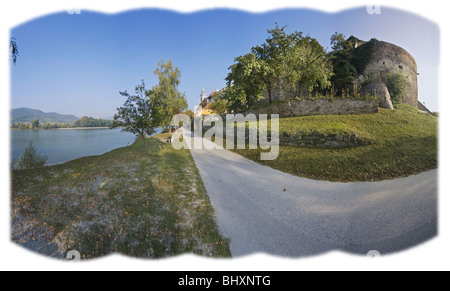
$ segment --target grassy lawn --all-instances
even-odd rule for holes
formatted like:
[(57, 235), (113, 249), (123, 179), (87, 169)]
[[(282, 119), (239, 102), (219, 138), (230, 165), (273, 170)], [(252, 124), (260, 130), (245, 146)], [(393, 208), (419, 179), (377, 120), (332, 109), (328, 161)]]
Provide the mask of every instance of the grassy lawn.
[(260, 149), (254, 150), (234, 150), (234, 152), (261, 164), (292, 174), (313, 179), (345, 182), (358, 181), (372, 181), (398, 178), (436, 168), (438, 164), (438, 139), (437, 134), (438, 119), (433, 116), (420, 115), (415, 108), (405, 105), (399, 105), (396, 111), (382, 109), (375, 114), (329, 116), (312, 116), (280, 119), (280, 132), (302, 132), (315, 131), (330, 134), (340, 134), (357, 133), (359, 137), (366, 138), (374, 141), (373, 145), (359, 147), (334, 149), (326, 148), (310, 148), (286, 146), (280, 146), (280, 153), (278, 159), (271, 161), (260, 161)]
[(147, 155), (143, 141), (138, 141), (131, 145), (102, 155), (82, 158), (60, 165), (12, 172), (12, 240), (21, 245), (34, 251), (50, 256), (62, 258), (68, 250), (76, 250), (80, 252), (83, 259), (100, 257), (113, 253), (142, 258), (159, 258), (188, 253), (211, 257), (230, 257), (229, 242), (220, 235), (214, 220), (214, 212), (195, 164), (188, 150), (175, 150), (168, 144), (153, 138), (148, 140), (151, 155)]

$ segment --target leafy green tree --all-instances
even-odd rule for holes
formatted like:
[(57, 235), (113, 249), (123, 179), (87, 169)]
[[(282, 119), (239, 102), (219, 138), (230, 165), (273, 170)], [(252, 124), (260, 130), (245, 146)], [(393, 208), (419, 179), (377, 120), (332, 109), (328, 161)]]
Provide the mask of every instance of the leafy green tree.
[(158, 102), (160, 107), (156, 109), (160, 112), (160, 125), (167, 128), (171, 121), (173, 116), (179, 113), (183, 110), (187, 109), (188, 105), (184, 93), (181, 93), (178, 89), (180, 82), (181, 73), (178, 67), (174, 67), (171, 60), (168, 60), (167, 63), (160, 61), (153, 73), (158, 77), (158, 84), (152, 88), (152, 95)]
[(286, 60), (288, 71), (285, 75), (285, 83), (290, 86), (290, 88), (296, 91), (305, 90), (309, 93), (313, 91), (315, 88), (322, 89), (328, 89), (331, 85), (330, 79), (333, 74), (333, 67), (324, 48), (319, 44), (317, 40), (308, 36), (298, 40), (289, 52), (287, 53)]
[(333, 70), (334, 74), (331, 80), (333, 84), (335, 92), (338, 96), (342, 95), (344, 91), (350, 91), (350, 86), (352, 86), (355, 79), (358, 75), (357, 69), (355, 67), (352, 63), (354, 57), (353, 52), (354, 46), (352, 46), (352, 42), (350, 40), (346, 40), (344, 35), (336, 32), (331, 38), (332, 52), (330, 53), (330, 57), (333, 61)]
[(264, 83), (269, 99), (269, 103), (272, 103), (272, 95), (274, 89), (280, 82), (283, 76), (286, 76), (291, 68), (286, 67), (286, 57), (291, 49), (299, 42), (302, 40), (302, 33), (297, 31), (291, 34), (286, 34), (285, 29), (287, 27), (279, 27), (276, 23), (276, 28), (267, 30), (271, 37), (266, 39), (266, 42), (259, 46), (252, 47), (252, 52), (259, 61), (259, 78)]
[(31, 169), (44, 166), (47, 160), (47, 156), (45, 156), (38, 154), (36, 149), (32, 141), (31, 140), (29, 146), (25, 149), (24, 153), (22, 153), (17, 161), (16, 166), (17, 164), (17, 169), (20, 170)]
[(352, 92), (354, 81), (357, 77), (363, 73), (372, 56), (374, 45), (377, 41), (376, 39), (372, 39), (368, 42), (360, 46), (355, 46), (361, 41), (357, 38), (351, 35), (347, 40), (344, 35), (336, 32), (330, 39), (331, 40), (332, 50), (329, 55), (333, 62), (333, 70), (334, 74), (331, 80), (335, 90), (335, 94), (339, 96), (343, 95), (346, 92)]
[(308, 36), (304, 37), (301, 32), (286, 33), (285, 27), (279, 27), (277, 23), (275, 28), (268, 30), (269, 36), (263, 44), (252, 48), (249, 54), (235, 58), (233, 65), (229, 67), (230, 72), (226, 78), (228, 89), (228, 106), (244, 110), (250, 106), (256, 101), (263, 99), (263, 94), (267, 92), (269, 103), (273, 103), (273, 93), (275, 88), (281, 86), (281, 89), (289, 89), (297, 92), (303, 89), (310, 92), (315, 88), (328, 88), (330, 84), (329, 80), (332, 74), (332, 65), (326, 52), (317, 40)]
[(213, 101), (214, 102), (210, 103), (210, 108), (216, 112), (217, 114), (222, 115), (226, 113), (228, 108), (228, 103), (226, 99), (224, 98), (226, 93), (225, 90), (223, 90), (213, 95)]
[[(261, 100), (266, 86), (263, 79), (265, 68), (264, 62), (258, 59), (254, 53), (251, 53), (235, 58), (233, 65), (229, 67), (230, 72), (226, 78), (228, 89), (226, 93), (231, 101), (235, 110), (239, 108), (243, 110), (247, 109), (255, 101)], [(234, 93), (234, 96), (229, 95)]]
[(121, 127), (123, 131), (132, 133), (143, 140), (148, 154), (149, 154), (149, 149), (146, 140), (146, 135), (150, 135), (154, 133), (156, 128), (161, 124), (161, 116), (160, 109), (162, 106), (161, 102), (156, 98), (152, 91), (146, 90), (144, 81), (142, 80), (140, 85), (135, 86), (135, 94), (131, 95), (126, 91), (120, 92), (121, 95), (127, 98), (127, 99), (122, 107), (117, 108), (117, 112), (114, 117), (114, 121), (110, 128)]
[(39, 127), (40, 123), (38, 119), (34, 119), (36, 120), (33, 120), (31, 125), (31, 129), (35, 130), (39, 129)]

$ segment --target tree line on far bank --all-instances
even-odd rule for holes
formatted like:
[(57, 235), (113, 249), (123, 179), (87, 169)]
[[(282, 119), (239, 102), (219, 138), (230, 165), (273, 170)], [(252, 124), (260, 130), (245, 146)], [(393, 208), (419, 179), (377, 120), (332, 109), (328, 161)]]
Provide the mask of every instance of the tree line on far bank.
[(42, 129), (44, 130), (62, 128), (76, 128), (83, 127), (81, 128), (103, 127), (108, 128), (113, 125), (113, 120), (97, 119), (90, 117), (84, 116), (78, 120), (73, 123), (51, 123), (47, 122), (43, 123), (36, 119), (31, 122), (13, 123), (10, 128), (25, 130), (29, 129), (34, 130)]

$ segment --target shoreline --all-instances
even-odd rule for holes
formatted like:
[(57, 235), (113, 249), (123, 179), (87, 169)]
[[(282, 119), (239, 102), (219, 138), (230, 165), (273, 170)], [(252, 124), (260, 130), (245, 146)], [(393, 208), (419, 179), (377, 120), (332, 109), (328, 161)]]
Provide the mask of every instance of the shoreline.
[[(69, 127), (65, 128), (61, 127), (62, 128), (57, 128), (41, 129), (37, 129), (37, 131), (42, 130), (49, 130), (66, 129), (79, 129), (83, 130), (88, 129), (111, 129), (108, 127)], [(36, 128), (35, 130), (31, 129), (24, 129), (14, 128), (10, 128), (10, 130), (17, 130), (26, 131), (24, 130), (32, 131), (36, 131)], [(118, 128), (122, 128), (120, 127), (115, 127)]]

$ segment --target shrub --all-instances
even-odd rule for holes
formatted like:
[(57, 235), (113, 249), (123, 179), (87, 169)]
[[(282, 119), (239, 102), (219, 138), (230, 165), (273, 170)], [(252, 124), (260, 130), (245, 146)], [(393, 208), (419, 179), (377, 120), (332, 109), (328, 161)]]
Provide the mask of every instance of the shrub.
[(24, 153), (22, 153), (17, 161), (17, 170), (31, 169), (44, 166), (47, 160), (47, 156), (45, 156), (38, 154), (34, 145), (32, 141), (31, 140), (29, 146), (25, 149)]
[(401, 103), (401, 100), (404, 95), (406, 89), (407, 83), (407, 81), (405, 77), (401, 73), (397, 74), (392, 73), (388, 73), (384, 78), (385, 79), (384, 81), (387, 87), (391, 97), (391, 101), (395, 104)]

